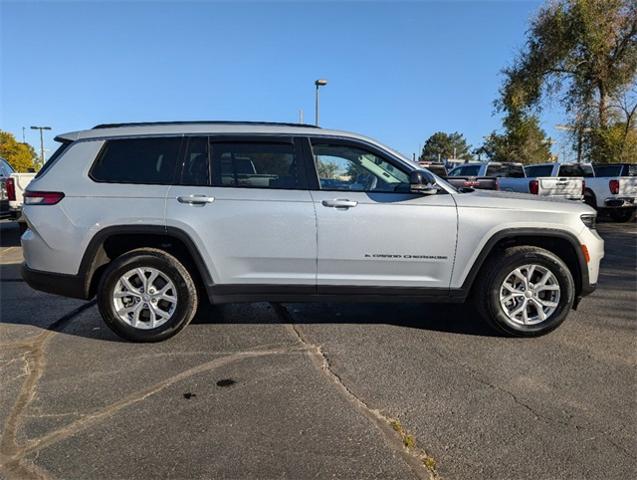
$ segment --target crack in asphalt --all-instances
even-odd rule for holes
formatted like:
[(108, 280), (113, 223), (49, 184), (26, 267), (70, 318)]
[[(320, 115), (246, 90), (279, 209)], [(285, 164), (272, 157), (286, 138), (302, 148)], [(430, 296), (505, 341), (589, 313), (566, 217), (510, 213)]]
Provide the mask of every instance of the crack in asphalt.
[(96, 302), (92, 301), (84, 304), (67, 313), (54, 322), (43, 333), (21, 341), (9, 342), (4, 346), (16, 348), (24, 348), (26, 352), (22, 355), (26, 379), (23, 383), (15, 403), (7, 419), (2, 433), (0, 437), (0, 465), (10, 477), (44, 479), (49, 477), (43, 469), (32, 464), (26, 465), (17, 457), (21, 450), (16, 441), (17, 432), (23, 413), (35, 396), (38, 381), (42, 375), (46, 362), (44, 354), (46, 343), (71, 320), (87, 309), (93, 306)]
[(463, 362), (460, 362), (450, 356), (445, 355), (435, 348), (430, 349), (440, 358), (446, 362), (452, 362), (460, 366), (468, 372), (471, 379), (492, 389), (507, 395), (518, 405), (522, 407), (532, 414), (536, 420), (540, 420), (548, 425), (557, 424), (567, 427), (575, 428), (578, 431), (583, 429), (592, 430), (603, 437), (609, 443), (624, 455), (633, 460), (637, 457), (611, 438), (607, 436), (607, 432), (597, 432), (592, 426), (582, 425), (558, 419), (542, 414), (528, 404), (522, 401), (517, 395), (503, 387), (485, 380), (480, 373)]
[(98, 424), (121, 410), (144, 400), (176, 383), (198, 374), (210, 371), (240, 360), (271, 355), (305, 353), (305, 348), (283, 347), (235, 352), (201, 364), (181, 372), (145, 388), (132, 393), (120, 400), (98, 410), (84, 414), (77, 413), (80, 417), (64, 426), (29, 440), (24, 445), (18, 445), (16, 437), (22, 419), (29, 416), (25, 411), (35, 396), (38, 382), (42, 375), (46, 364), (44, 353), (46, 344), (54, 334), (62, 330), (68, 322), (87, 309), (96, 304), (92, 301), (84, 304), (68, 313), (49, 326), (47, 330), (36, 336), (18, 341), (4, 343), (5, 347), (26, 349), (22, 357), (25, 364), (26, 378), (0, 437), (0, 470), (7, 474), (8, 478), (46, 480), (50, 478), (49, 474), (41, 467), (26, 458), (29, 454), (35, 453), (37, 457), (40, 451), (69, 437)]
[(399, 454), (418, 478), (430, 480), (439, 480), (439, 476), (435, 468), (435, 461), (425, 450), (414, 445), (409, 447), (404, 443), (406, 434), (402, 435), (394, 426), (401, 423), (377, 409), (373, 408), (353, 392), (345, 383), (342, 378), (333, 368), (327, 355), (320, 345), (314, 344), (307, 340), (301, 331), (295, 324), (294, 320), (286, 307), (278, 303), (271, 303), (272, 307), (285, 327), (300, 343), (306, 347), (306, 351), (315, 367), (323, 374), (339, 389), (342, 394), (357, 410), (374, 423), (381, 433), (387, 445)]

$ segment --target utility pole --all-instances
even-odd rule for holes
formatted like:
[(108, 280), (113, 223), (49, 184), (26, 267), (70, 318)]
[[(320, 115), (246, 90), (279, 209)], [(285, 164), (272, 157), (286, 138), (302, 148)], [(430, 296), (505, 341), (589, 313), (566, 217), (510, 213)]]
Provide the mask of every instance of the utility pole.
[(45, 162), (44, 152), (43, 137), (43, 131), (46, 130), (51, 130), (51, 127), (47, 126), (31, 126), (30, 128), (33, 130), (39, 130), (40, 134), (40, 140), (41, 162), (43, 166)]
[(21, 143), (26, 143), (25, 138), (25, 128), (23, 125), (22, 130), (22, 138), (23, 142)]
[(315, 81), (316, 90), (315, 91), (315, 125), (319, 127), (319, 119), (320, 115), (319, 111), (320, 109), (319, 90), (321, 86), (324, 86), (328, 84), (327, 80), (323, 79), (319, 79)]
[(299, 112), (299, 123), (302, 124), (304, 123), (304, 113), (303, 109), (300, 109)]

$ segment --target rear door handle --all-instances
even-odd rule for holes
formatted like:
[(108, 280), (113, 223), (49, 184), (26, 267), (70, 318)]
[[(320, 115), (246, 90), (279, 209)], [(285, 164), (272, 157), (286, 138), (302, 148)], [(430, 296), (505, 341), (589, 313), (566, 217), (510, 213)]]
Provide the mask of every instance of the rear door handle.
[(215, 197), (203, 195), (187, 195), (185, 196), (177, 196), (177, 200), (181, 203), (193, 205), (205, 205), (213, 202)]
[(346, 209), (356, 207), (358, 203), (357, 201), (351, 201), (347, 199), (335, 199), (331, 200), (323, 200), (322, 205), (326, 207), (338, 208), (342, 208)]

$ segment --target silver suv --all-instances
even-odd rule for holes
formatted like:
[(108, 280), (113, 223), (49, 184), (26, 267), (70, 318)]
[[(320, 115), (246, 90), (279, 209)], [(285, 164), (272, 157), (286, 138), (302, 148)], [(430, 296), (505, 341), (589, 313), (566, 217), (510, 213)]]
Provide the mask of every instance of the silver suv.
[(203, 296), (213, 303), (268, 301), (280, 302), (331, 301), (463, 302), (471, 297), (482, 317), (498, 330), (508, 335), (535, 336), (556, 328), (582, 297), (595, 289), (604, 243), (595, 231), (595, 211), (583, 204), (545, 200), (531, 195), (483, 191), (461, 191), (374, 140), (354, 134), (292, 124), (216, 122), (159, 123), (100, 125), (90, 130), (59, 135), (60, 148), (31, 183), (25, 195), (24, 212), (29, 228), (22, 237), (25, 261), (22, 275), (31, 287), (48, 292), (85, 299), (96, 296), (104, 321), (120, 336), (135, 341), (158, 341), (174, 335), (191, 321)]

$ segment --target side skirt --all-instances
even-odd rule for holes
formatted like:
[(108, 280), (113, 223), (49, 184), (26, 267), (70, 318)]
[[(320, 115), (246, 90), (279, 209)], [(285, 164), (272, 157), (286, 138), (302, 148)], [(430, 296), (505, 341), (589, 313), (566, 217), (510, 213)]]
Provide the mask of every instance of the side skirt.
[(315, 287), (310, 285), (214, 285), (206, 287), (210, 302), (216, 304), (235, 303), (270, 302), (285, 302), (296, 303), (319, 302), (338, 303), (342, 302), (355, 303), (393, 303), (461, 303), (466, 300), (467, 292), (463, 289), (428, 288), (422, 287), (389, 287), (367, 286), (336, 286), (328, 285)]

